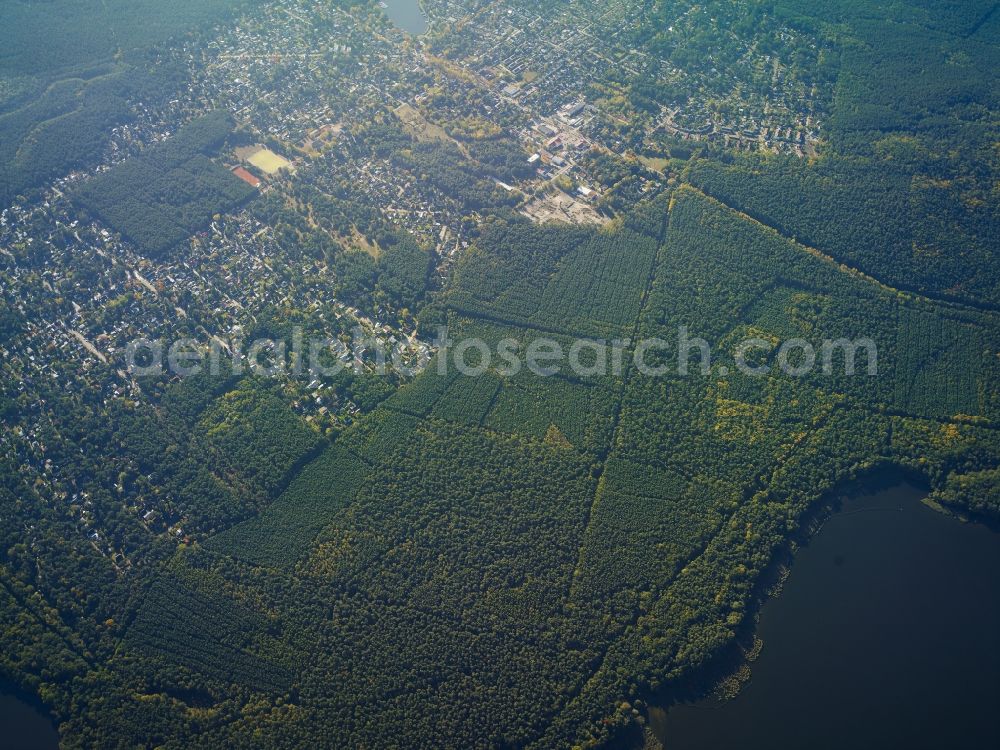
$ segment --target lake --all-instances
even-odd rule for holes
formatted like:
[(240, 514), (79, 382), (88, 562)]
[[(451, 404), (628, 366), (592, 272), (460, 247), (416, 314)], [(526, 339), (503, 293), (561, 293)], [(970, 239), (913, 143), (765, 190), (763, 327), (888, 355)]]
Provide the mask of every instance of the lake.
[(0, 681), (0, 743), (5, 750), (57, 750), (58, 746), (59, 736), (53, 724), (40, 705), (28, 697), (22, 695), (13, 685)]
[(871, 480), (852, 492), (809, 544), (798, 551), (781, 594), (763, 604), (757, 633), (763, 641), (761, 656), (751, 665), (752, 679), (735, 699), (722, 703), (707, 701), (650, 711), (651, 726), (666, 750), (699, 750), (703, 748), (784, 749), (988, 748), (1000, 746), (1000, 534), (980, 524), (964, 523), (929, 508), (920, 502), (927, 492), (896, 477)]
[(380, 4), (386, 14), (397, 27), (413, 35), (419, 35), (425, 33), (428, 29), (427, 19), (420, 7), (419, 0), (382, 0)]

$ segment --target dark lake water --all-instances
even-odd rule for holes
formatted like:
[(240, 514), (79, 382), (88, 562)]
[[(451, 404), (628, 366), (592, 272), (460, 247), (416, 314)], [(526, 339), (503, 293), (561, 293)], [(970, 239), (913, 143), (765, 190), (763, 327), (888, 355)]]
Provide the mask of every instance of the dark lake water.
[(764, 603), (757, 631), (765, 646), (752, 668), (752, 680), (735, 699), (725, 703), (676, 704), (666, 712), (651, 710), (651, 725), (666, 750), (766, 749), (853, 750), (1000, 748), (1000, 534), (978, 524), (964, 523), (927, 508), (920, 501), (927, 493), (897, 477), (855, 491), (795, 559), (781, 595)]
[(44, 713), (42, 708), (22, 695), (10, 684), (0, 681), (0, 746), (6, 750), (57, 750), (59, 736), (49, 717)]
[(414, 35), (422, 34), (428, 30), (427, 20), (420, 7), (418, 0), (382, 0), (383, 10), (393, 23), (402, 30)]

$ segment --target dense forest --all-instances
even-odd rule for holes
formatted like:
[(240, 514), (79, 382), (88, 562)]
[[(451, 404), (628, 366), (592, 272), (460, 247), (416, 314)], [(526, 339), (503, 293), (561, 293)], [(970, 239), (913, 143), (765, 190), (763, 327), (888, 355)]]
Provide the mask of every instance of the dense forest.
[(232, 131), (233, 122), (225, 112), (214, 112), (189, 123), (167, 141), (150, 148), (140, 156), (126, 161), (84, 184), (77, 193), (77, 200), (121, 235), (135, 243), (143, 254), (155, 257), (163, 255), (191, 236), (195, 231), (206, 226), (214, 214), (235, 208), (257, 193), (255, 189), (209, 159), (209, 154), (215, 153)]
[(25, 0), (13, 0), (0, 6), (0, 203), (7, 204), (17, 197), (72, 169), (96, 165), (116, 125), (133, 120), (138, 105), (155, 106), (184, 79), (184, 69), (158, 55), (154, 47), (186, 32), (215, 23), (258, 0), (178, 0), (169, 4), (145, 0), (73, 0), (67, 3), (36, 3)]
[(36, 97), (10, 112), (0, 106), (0, 199), (6, 205), (16, 196), (72, 169), (92, 165), (104, 149), (112, 128), (130, 117), (129, 102), (141, 100), (150, 101), (181, 78), (181, 71), (172, 64), (158, 64), (153, 60), (144, 60), (134, 66), (107, 64), (97, 66), (54, 82)]
[(1000, 215), (1000, 201), (994, 188), (1000, 169), (995, 143), (999, 132), (995, 118), (1000, 53), (995, 42), (997, 15), (991, 2), (950, 3), (918, 2), (871, 11), (870, 3), (848, 2), (817, 4), (781, 0), (776, 9), (790, 21), (837, 46), (837, 80), (829, 126), (829, 141), (821, 158), (813, 163), (795, 159), (743, 156), (696, 160), (687, 176), (704, 191), (799, 240), (895, 286), (938, 297), (996, 308), (1000, 300), (996, 276), (997, 254), (995, 228)]
[[(923, 473), (941, 502), (977, 513), (995, 513), (996, 462), (1000, 454), (995, 365), (998, 330), (993, 313), (951, 306), (889, 288), (806, 248), (689, 186), (646, 205), (612, 231), (516, 226), (489, 231), (464, 262), (448, 300), (453, 335), (525, 341), (542, 333), (568, 344), (580, 328), (604, 335), (672, 338), (677, 325), (696, 325), (700, 335), (720, 342), (718, 361), (730, 364), (739, 338), (871, 336), (878, 343), (879, 377), (721, 375), (718, 369), (659, 378), (640, 377), (627, 355), (621, 371), (582, 376), (562, 368), (548, 378), (490, 368), (477, 378), (429, 369), (330, 445), (317, 442), (262, 384), (230, 378), (190, 380), (166, 390), (159, 419), (175, 420), (189, 438), (169, 451), (142, 443), (178, 431), (131, 427), (123, 447), (139, 459), (138, 492), (148, 469), (172, 497), (196, 498), (205, 518), (184, 530), (190, 541), (160, 561), (155, 579), (126, 606), (128, 626), (111, 628), (118, 651), (100, 681), (119, 701), (84, 701), (66, 713), (69, 731), (83, 742), (131, 743), (164, 733), (210, 744), (301, 745), (328, 735), (344, 746), (381, 745), (390, 736), (418, 745), (551, 747), (612, 741), (635, 718), (630, 707), (662, 683), (686, 678), (733, 640), (751, 608), (756, 582), (824, 491), (846, 478), (892, 463)], [(600, 270), (567, 317), (563, 281), (596, 264)], [(66, 679), (88, 672), (74, 650), (62, 649)], [(971, 351), (984, 359), (966, 378), (947, 379)], [(141, 468), (155, 455), (170, 455), (183, 464)], [(492, 287), (500, 263), (514, 295)]]
[(109, 60), (118, 52), (149, 47), (174, 35), (207, 23), (216, 22), (239, 7), (248, 5), (254, 0), (179, 0), (168, 5), (149, 0), (72, 0), (68, 3), (35, 3), (28, 0), (11, 0), (0, 11), (1, 46), (0, 61), (4, 70), (35, 75), (41, 73)]

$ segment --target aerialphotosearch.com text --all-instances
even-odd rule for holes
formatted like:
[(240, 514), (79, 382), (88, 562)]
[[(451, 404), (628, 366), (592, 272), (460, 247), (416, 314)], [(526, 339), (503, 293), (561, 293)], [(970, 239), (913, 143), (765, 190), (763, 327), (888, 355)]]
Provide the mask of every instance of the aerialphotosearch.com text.
[(348, 368), (357, 373), (383, 374), (392, 371), (409, 378), (431, 365), (443, 376), (453, 370), (472, 378), (492, 371), (506, 378), (526, 371), (541, 377), (571, 374), (580, 377), (621, 376), (631, 364), (640, 375), (649, 377), (740, 374), (757, 377), (779, 374), (796, 378), (812, 374), (877, 376), (879, 355), (874, 340), (866, 337), (829, 339), (813, 342), (800, 338), (780, 340), (752, 337), (729, 343), (717, 353), (706, 339), (692, 334), (686, 326), (677, 327), (675, 335), (669, 338), (615, 339), (547, 337), (507, 338), (491, 341), (476, 337), (451, 337), (447, 326), (441, 326), (433, 343), (403, 342), (372, 336), (357, 328), (352, 337), (325, 338), (305, 335), (301, 328), (295, 328), (288, 339), (223, 340), (215, 335), (206, 341), (186, 338), (170, 342), (143, 338), (130, 343), (125, 353), (129, 372), (135, 377), (169, 375), (188, 376), (225, 367), (236, 375), (248, 372), (258, 375), (320, 378), (334, 376)]

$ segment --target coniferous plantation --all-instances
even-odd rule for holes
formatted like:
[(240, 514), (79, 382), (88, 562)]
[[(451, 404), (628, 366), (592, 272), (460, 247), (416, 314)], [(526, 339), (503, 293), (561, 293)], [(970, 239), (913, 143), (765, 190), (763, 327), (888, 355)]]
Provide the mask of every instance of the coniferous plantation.
[[(774, 0), (770, 2), (425, 0), (420, 34), (366, 0), (254, 0), (171, 3), (9, 0), (0, 11), (0, 692), (21, 708), (2, 719), (14, 743), (36, 738), (23, 713), (43, 716), (47, 747), (472, 748), (670, 747), (671, 706), (739, 692), (761, 647), (753, 642), (761, 607), (855, 482), (903, 474), (946, 523), (995, 529), (1000, 520), (1000, 8), (989, 0)], [(979, 587), (983, 608), (954, 617), (989, 619), (998, 607), (992, 571), (970, 570), (953, 585)], [(955, 657), (994, 666), (995, 643), (934, 643)], [(991, 747), (998, 739), (955, 726), (954, 748)], [(856, 612), (843, 641), (861, 640), (878, 615)], [(913, 704), (916, 719), (947, 727), (947, 710)], [(800, 746), (827, 747), (822, 726)], [(980, 706), (995, 706), (1000, 671)], [(883, 712), (885, 735), (901, 714)]]
[(209, 222), (215, 213), (234, 208), (257, 193), (254, 189), (211, 161), (206, 153), (218, 147), (230, 132), (231, 124), (224, 113), (213, 112), (187, 124), (174, 137), (117, 166), (98, 178), (88, 181), (79, 191), (79, 202), (109, 226), (136, 244), (144, 255), (157, 257), (175, 247)]

